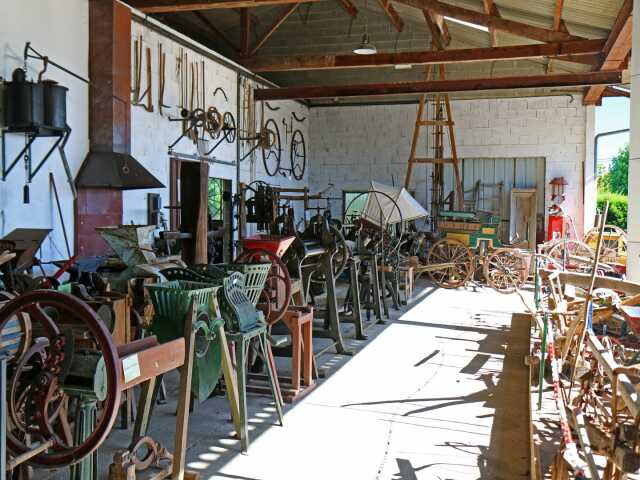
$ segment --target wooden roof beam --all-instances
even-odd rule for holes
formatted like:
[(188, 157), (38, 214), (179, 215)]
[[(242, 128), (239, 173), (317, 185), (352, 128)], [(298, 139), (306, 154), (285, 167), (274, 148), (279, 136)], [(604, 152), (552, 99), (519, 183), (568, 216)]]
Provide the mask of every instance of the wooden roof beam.
[(349, 85), (310, 86), (296, 87), (270, 88), (255, 90), (255, 100), (276, 100), (349, 97), (389, 95), (440, 93), (529, 88), (572, 87), (590, 85), (612, 85), (621, 83), (623, 79), (623, 70), (565, 74), (484, 78), (452, 80), (442, 80), (411, 82)]
[(556, 0), (555, 8), (554, 11), (553, 30), (558, 31), (562, 30), (561, 29), (562, 15), (564, 3), (564, 0)]
[(242, 8), (240, 16), (240, 52), (242, 56), (248, 56), (250, 51), (251, 25), (248, 8)]
[(580, 38), (561, 31), (556, 31), (519, 22), (461, 7), (443, 3), (437, 0), (393, 0), (422, 10), (426, 9), (444, 16), (510, 33), (521, 37), (528, 38), (542, 42), (555, 42), (580, 39)]
[(449, 45), (451, 41), (451, 37), (445, 20), (442, 15), (427, 10), (423, 10), (424, 17), (430, 29), (431, 33), (433, 46), (437, 49), (442, 50), (446, 49)]
[(221, 31), (201, 12), (199, 11), (194, 11), (193, 13), (206, 28), (212, 33), (226, 44), (230, 48), (236, 53), (239, 53), (239, 48)]
[(296, 3), (288, 6), (284, 9), (274, 22), (257, 42), (255, 46), (251, 50), (249, 53), (249, 56), (253, 56), (264, 44), (271, 36), (286, 20), (298, 7), (300, 3)]
[[(563, 31), (568, 33), (568, 29), (565, 23), (562, 19), (562, 13), (564, 4), (564, 0), (556, 0), (554, 8), (553, 26), (553, 30), (558, 31)], [(547, 73), (550, 73), (554, 71), (554, 64), (553, 59), (549, 59), (547, 65)]]
[(245, 66), (255, 72), (300, 71), (309, 70), (389, 67), (401, 64), (422, 65), (504, 60), (514, 60), (547, 57), (557, 57), (565, 60), (589, 64), (593, 66), (598, 65), (601, 60), (600, 53), (606, 40), (580, 40), (575, 41), (540, 44), (531, 44), (490, 48), (477, 48), (436, 51), (431, 50), (410, 52), (380, 53), (369, 55), (343, 54), (339, 55), (303, 55), (260, 57), (243, 61)]
[(338, 0), (339, 3), (343, 8), (351, 17), (352, 19), (356, 18), (358, 14), (358, 10), (353, 3), (349, 0)]
[(249, 8), (264, 6), (279, 5), (283, 5), (295, 3), (308, 3), (320, 1), (321, 0), (198, 0), (128, 0), (128, 3), (133, 7), (147, 13), (164, 13), (201, 10), (224, 9)]
[(381, 7), (391, 23), (398, 32), (402, 32), (404, 27), (404, 23), (402, 19), (397, 12), (389, 0), (378, 0), (378, 2)]
[[(625, 0), (614, 23), (609, 36), (603, 50), (605, 57), (600, 68), (601, 71), (615, 70), (626, 64), (632, 45), (632, 16), (633, 0)], [(600, 104), (605, 88), (601, 86), (593, 86), (587, 90), (583, 100), (583, 104)]]
[[(483, 0), (484, 7), (485, 13), (493, 16), (500, 17), (500, 14), (497, 7), (494, 2), (494, 0)], [(491, 41), (491, 46), (495, 47), (498, 46), (497, 32), (494, 27), (489, 27), (489, 33)]]

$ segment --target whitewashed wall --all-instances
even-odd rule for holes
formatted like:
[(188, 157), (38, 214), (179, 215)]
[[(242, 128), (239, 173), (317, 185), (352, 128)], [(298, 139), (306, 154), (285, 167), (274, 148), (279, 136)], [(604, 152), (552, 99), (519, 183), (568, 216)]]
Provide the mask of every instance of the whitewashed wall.
[[(569, 183), (566, 192), (567, 199), (562, 205), (575, 221), (579, 233), (583, 227), (583, 164), (587, 155), (586, 142), (593, 137), (593, 131), (587, 132), (587, 120), (590, 107), (583, 107), (581, 96), (577, 95), (572, 99), (568, 96), (503, 99), (486, 99), (452, 102), (453, 114), (459, 158), (545, 157), (546, 161), (545, 183), (558, 176), (564, 176)], [(313, 163), (310, 178), (311, 189), (321, 189), (333, 182), (337, 191), (345, 189), (366, 189), (371, 180), (403, 185), (417, 109), (415, 104), (378, 106), (311, 108), (311, 155)], [(426, 170), (429, 166), (419, 165), (414, 168), (412, 183), (418, 200), (424, 203)], [(418, 146), (418, 156), (433, 156), (432, 151), (426, 152), (426, 135), (422, 134)], [(549, 188), (544, 199), (547, 208), (551, 203)], [(587, 198), (587, 203), (595, 202), (595, 198)], [(451, 156), (446, 150), (444, 157)]]
[[(88, 4), (86, 0), (19, 0), (21, 1), (2, 1), (0, 19), (0, 76), (10, 80), (13, 69), (23, 66), (23, 52), (26, 41), (31, 41), (34, 48), (74, 72), (88, 78)], [(73, 200), (58, 153), (54, 152), (30, 186), (30, 204), (23, 204), (23, 188), (25, 180), (24, 161), (19, 163), (4, 182), (0, 180), (0, 238), (16, 228), (49, 228), (54, 230), (43, 244), (42, 257), (47, 260), (67, 257), (61, 226), (52, 191), (49, 184), (49, 172), (53, 172), (58, 190), (71, 248), (73, 250), (74, 218)], [(73, 131), (66, 147), (66, 153), (73, 173), (77, 172), (88, 150), (88, 85), (50, 66), (45, 77), (56, 81), (69, 88), (67, 99), (67, 120)], [(12, 160), (24, 144), (23, 136), (9, 134), (7, 156)], [(37, 139), (34, 145), (33, 154), (34, 161), (38, 161), (52, 144), (53, 139)], [(28, 78), (36, 77), (43, 63), (29, 59)]]
[[(152, 57), (153, 99), (157, 104), (158, 94), (158, 43), (162, 43), (166, 58), (165, 104), (172, 106), (161, 117), (156, 105), (153, 112), (147, 112), (143, 107), (132, 107), (132, 155), (168, 187), (157, 191), (163, 198), (163, 206), (169, 203), (169, 169), (170, 157), (167, 147), (179, 137), (182, 126), (181, 122), (169, 122), (168, 116), (178, 117), (178, 109), (180, 84), (176, 72), (176, 61), (182, 47), (187, 53), (189, 61), (205, 61), (205, 107), (214, 106), (221, 112), (229, 111), (236, 117), (237, 88), (238, 74), (233, 70), (184, 46), (168, 37), (138, 22), (132, 22), (132, 38), (142, 35), (144, 48), (151, 47)], [(240, 180), (246, 183), (256, 180), (263, 180), (273, 184), (300, 187), (306, 185), (307, 173), (303, 181), (280, 176), (270, 177), (265, 173), (260, 152), (258, 149), (253, 155), (242, 162)], [(273, 118), (280, 129), (282, 144), (282, 164), (288, 166), (290, 138), (286, 142), (283, 119), (289, 122), (293, 111), (300, 117), (308, 117), (308, 110), (305, 106), (293, 101), (274, 102), (273, 107), (281, 107), (276, 113), (265, 108), (266, 118)], [(147, 191), (129, 191), (124, 194), (124, 222), (145, 223), (147, 218), (146, 201)], [(236, 161), (236, 144), (224, 142), (211, 154), (221, 161)], [(209, 176), (235, 180), (237, 175), (235, 167), (212, 163)], [(174, 148), (174, 152), (193, 154), (197, 153), (195, 144), (184, 137)], [(309, 149), (309, 120), (297, 124), (296, 128), (302, 129)], [(223, 88), (228, 97), (228, 103), (219, 92), (214, 98), (213, 92), (218, 87)], [(142, 90), (146, 89), (146, 62), (143, 66)], [(197, 44), (172, 30), (172, 34), (193, 45)], [(242, 155), (248, 150), (246, 142), (241, 142)], [(256, 108), (260, 125), (260, 104)], [(199, 49), (208, 51), (205, 47), (198, 45)], [(236, 125), (241, 120), (236, 118)]]

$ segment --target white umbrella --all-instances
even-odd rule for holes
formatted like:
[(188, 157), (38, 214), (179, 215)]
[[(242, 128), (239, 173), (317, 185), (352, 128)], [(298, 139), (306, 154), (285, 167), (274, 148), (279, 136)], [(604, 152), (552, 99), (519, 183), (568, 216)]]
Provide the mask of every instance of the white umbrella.
[(413, 197), (405, 188), (398, 188), (372, 181), (370, 189), (364, 209), (362, 214), (362, 218), (378, 226), (382, 226), (427, 217), (428, 213)]

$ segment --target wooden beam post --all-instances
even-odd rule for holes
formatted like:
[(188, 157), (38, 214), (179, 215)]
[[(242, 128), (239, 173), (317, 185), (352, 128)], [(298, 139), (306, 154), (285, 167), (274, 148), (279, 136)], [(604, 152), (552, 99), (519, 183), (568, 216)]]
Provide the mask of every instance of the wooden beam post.
[(380, 53), (366, 56), (353, 54), (335, 55), (302, 55), (263, 57), (242, 61), (245, 66), (255, 72), (293, 71), (300, 70), (363, 68), (373, 68), (388, 67), (400, 64), (423, 65), (502, 60), (511, 60), (546, 57), (555, 57), (596, 66), (600, 63), (600, 53), (605, 44), (605, 40), (581, 40), (575, 41), (541, 44), (534, 44), (486, 48), (457, 49), (442, 51), (428, 50), (424, 51), (389, 53)]
[(398, 32), (402, 32), (404, 25), (403, 21), (389, 0), (378, 0), (378, 2), (381, 7), (394, 27)]
[(510, 33), (516, 35), (543, 42), (553, 42), (580, 39), (563, 31), (556, 31), (502, 18), (481, 12), (439, 2), (438, 0), (393, 0), (423, 10), (425, 9), (445, 16)]
[(295, 3), (307, 3), (316, 2), (322, 0), (127, 0), (127, 3), (133, 7), (145, 13), (164, 13), (179, 12), (201, 10), (224, 9), (251, 8), (263, 6), (280, 5)]
[(364, 96), (456, 92), (526, 88), (540, 88), (620, 84), (623, 80), (623, 71), (607, 71), (565, 74), (484, 78), (452, 80), (422, 81), (414, 82), (347, 85), (313, 86), (257, 89), (254, 94), (257, 101), (272, 100), (351, 97)]
[[(632, 18), (633, 0), (625, 0), (619, 12), (603, 50), (605, 55), (605, 58), (600, 68), (601, 71), (616, 70), (622, 68), (626, 63), (631, 51), (632, 41)], [(594, 86), (588, 89), (583, 100), (583, 104), (599, 104), (605, 90), (605, 86)]]
[(241, 8), (240, 15), (240, 51), (241, 55), (245, 57), (249, 56), (250, 50), (251, 26), (248, 8)]
[(249, 56), (253, 56), (264, 44), (270, 37), (286, 20), (298, 7), (300, 3), (295, 3), (297, 4), (292, 4), (286, 7), (285, 8), (263, 35), (257, 42), (255, 46), (250, 50)]

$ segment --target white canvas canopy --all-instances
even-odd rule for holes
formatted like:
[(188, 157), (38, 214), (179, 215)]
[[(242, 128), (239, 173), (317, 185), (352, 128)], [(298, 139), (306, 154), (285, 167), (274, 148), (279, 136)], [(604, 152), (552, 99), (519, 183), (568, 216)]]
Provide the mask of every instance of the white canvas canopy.
[(366, 204), (361, 217), (369, 222), (379, 226), (384, 225), (395, 224), (428, 216), (428, 212), (421, 206), (405, 188), (398, 188), (372, 181)]

